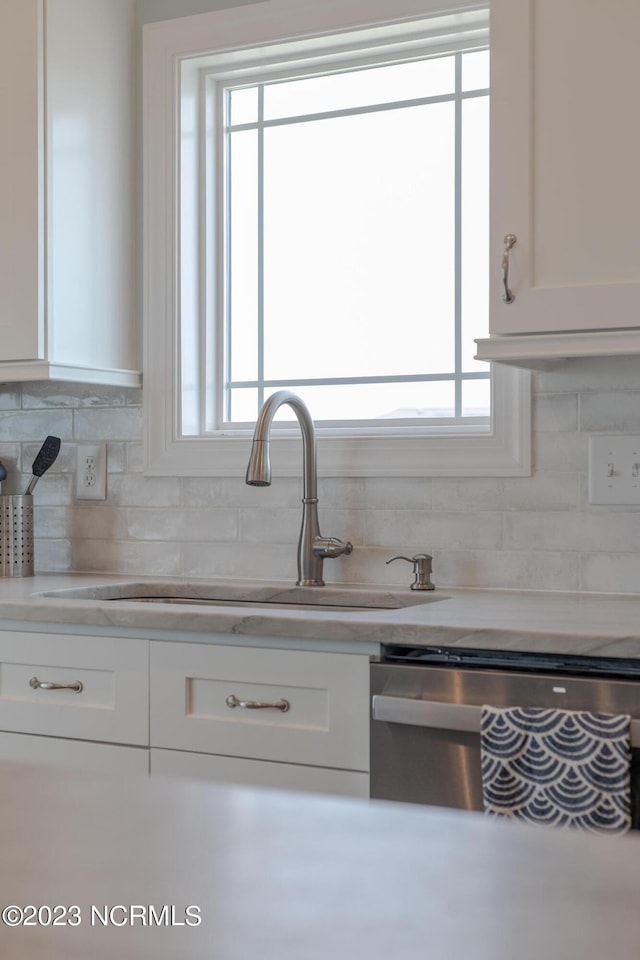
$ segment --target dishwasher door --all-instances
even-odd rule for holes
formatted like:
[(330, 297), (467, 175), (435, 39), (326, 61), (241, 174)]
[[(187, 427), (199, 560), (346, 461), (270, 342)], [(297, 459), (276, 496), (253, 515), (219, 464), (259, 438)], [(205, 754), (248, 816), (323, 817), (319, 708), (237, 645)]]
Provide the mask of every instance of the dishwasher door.
[[(632, 715), (632, 747), (640, 746), (640, 682), (599, 677), (578, 677), (552, 673), (538, 674), (513, 670), (467, 669), (449, 666), (414, 666), (373, 662), (371, 667), (372, 716), (371, 721), (371, 797), (470, 810), (483, 810), (480, 756), (480, 710), (483, 704), (505, 707), (544, 707)], [(638, 804), (640, 796), (640, 752), (635, 748), (632, 752), (632, 819), (634, 828), (640, 823)]]

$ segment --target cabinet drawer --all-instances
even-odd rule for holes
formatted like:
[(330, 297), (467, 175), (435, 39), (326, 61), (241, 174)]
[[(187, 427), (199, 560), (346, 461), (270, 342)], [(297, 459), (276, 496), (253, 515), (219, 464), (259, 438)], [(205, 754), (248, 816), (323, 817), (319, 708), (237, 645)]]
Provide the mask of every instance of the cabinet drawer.
[[(148, 644), (146, 640), (121, 638), (35, 634), (8, 631), (0, 633), (0, 730), (116, 743), (148, 745)], [(36, 681), (45, 684), (62, 684), (63, 688), (48, 688), (36, 685)], [(82, 688), (79, 692), (65, 687), (80, 684)]]
[(247, 759), (159, 749), (152, 749), (150, 764), (151, 776), (186, 778), (241, 785), (365, 798), (369, 797), (369, 774), (359, 772)]
[(149, 771), (149, 749), (142, 747), (132, 747), (13, 733), (0, 733), (0, 761), (23, 762), (71, 770), (84, 771), (104, 775), (136, 775), (148, 777)]
[[(151, 651), (151, 746), (229, 756), (368, 771), (368, 657), (358, 655), (182, 643), (153, 643)], [(255, 709), (228, 705), (229, 696), (243, 702), (279, 703), (286, 700), (290, 706), (286, 713), (274, 707)]]

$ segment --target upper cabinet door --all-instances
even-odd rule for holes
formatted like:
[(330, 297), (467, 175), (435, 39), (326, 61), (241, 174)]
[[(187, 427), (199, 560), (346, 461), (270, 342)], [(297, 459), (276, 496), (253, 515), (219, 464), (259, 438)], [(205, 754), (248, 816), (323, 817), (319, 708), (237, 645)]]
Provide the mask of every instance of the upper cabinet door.
[[(629, 0), (491, 0), (491, 116), (492, 158), (491, 201), (491, 335), (640, 327), (640, 124), (638, 120), (638, 97), (640, 93), (640, 59), (636, 50), (640, 33), (640, 2)], [(504, 302), (503, 252), (507, 233), (517, 238), (509, 253), (508, 285), (516, 298), (509, 304)]]
[(135, 127), (135, 0), (0, 0), (0, 381), (61, 379), (137, 387), (139, 380), (135, 318)]
[(44, 343), (44, 266), (42, 254), (42, 242), (44, 219), (44, 153), (41, 132), (43, 89), (42, 47), (43, 25), (42, 0), (22, 0), (18, 3), (0, 0), (0, 333), (0, 360), (21, 360), (41, 355)]

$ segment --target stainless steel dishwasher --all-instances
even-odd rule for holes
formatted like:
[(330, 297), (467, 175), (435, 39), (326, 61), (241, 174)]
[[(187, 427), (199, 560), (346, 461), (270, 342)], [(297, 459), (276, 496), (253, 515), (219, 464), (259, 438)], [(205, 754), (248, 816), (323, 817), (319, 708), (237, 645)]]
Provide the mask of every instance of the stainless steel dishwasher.
[(371, 718), (371, 797), (472, 810), (483, 810), (480, 758), (480, 711), (483, 704), (499, 706), (547, 707), (631, 715), (632, 763), (631, 767), (632, 825), (636, 830), (640, 825), (640, 660), (599, 657), (529, 654), (440, 647), (423, 648), (400, 645), (385, 646), (380, 662), (371, 664), (372, 713)]

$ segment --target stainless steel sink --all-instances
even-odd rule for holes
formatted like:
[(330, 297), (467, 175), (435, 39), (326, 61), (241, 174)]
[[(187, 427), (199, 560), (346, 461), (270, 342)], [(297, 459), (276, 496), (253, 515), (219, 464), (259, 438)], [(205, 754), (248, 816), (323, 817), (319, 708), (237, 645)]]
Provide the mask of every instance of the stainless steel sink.
[(447, 599), (447, 595), (433, 591), (387, 590), (353, 586), (335, 587), (283, 587), (264, 585), (258, 586), (204, 582), (149, 581), (133, 583), (118, 583), (53, 591), (43, 595), (52, 598), (74, 600), (229, 607), (267, 607), (271, 609), (350, 611), (396, 609)]

